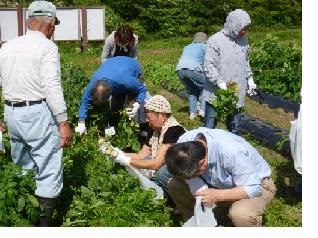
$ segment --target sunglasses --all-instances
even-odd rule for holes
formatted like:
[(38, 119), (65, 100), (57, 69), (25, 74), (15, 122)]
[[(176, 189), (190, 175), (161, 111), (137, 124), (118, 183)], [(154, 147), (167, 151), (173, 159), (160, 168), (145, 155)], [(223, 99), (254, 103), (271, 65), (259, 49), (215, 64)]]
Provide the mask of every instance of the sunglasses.
[(59, 25), (60, 24), (60, 20), (56, 17), (55, 18), (55, 25)]

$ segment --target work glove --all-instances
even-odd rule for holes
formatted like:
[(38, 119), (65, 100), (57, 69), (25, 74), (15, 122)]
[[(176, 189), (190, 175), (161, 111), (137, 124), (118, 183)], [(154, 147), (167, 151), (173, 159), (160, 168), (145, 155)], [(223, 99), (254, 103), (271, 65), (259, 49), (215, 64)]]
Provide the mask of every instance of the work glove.
[(133, 107), (131, 108), (126, 109), (128, 115), (131, 119), (135, 117), (140, 107), (140, 104), (137, 102), (136, 101), (133, 105)]
[(75, 128), (75, 132), (78, 132), (80, 135), (87, 134), (87, 130), (85, 124), (86, 123), (79, 122), (77, 127)]
[(124, 166), (129, 166), (129, 165), (131, 158), (126, 156), (124, 153), (119, 153), (117, 157), (112, 160), (116, 163), (118, 163)]
[(251, 77), (249, 78), (247, 84), (248, 82), (248, 88), (247, 93), (250, 97), (251, 96), (258, 94), (256, 92), (256, 84), (254, 82), (253, 78)]
[(226, 83), (224, 82), (220, 83), (218, 83), (218, 87), (222, 89), (227, 89)]

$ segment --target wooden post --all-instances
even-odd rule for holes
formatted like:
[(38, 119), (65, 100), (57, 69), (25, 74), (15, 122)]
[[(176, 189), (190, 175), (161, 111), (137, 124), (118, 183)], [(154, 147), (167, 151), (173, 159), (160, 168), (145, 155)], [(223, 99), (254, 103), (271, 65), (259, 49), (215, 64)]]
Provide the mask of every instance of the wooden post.
[(18, 30), (18, 36), (22, 36), (23, 34), (23, 11), (21, 6), (19, 5), (17, 8), (17, 14)]
[(81, 46), (81, 50), (82, 52), (86, 50), (88, 45), (87, 28), (87, 11), (85, 7), (83, 7), (81, 8), (82, 14), (82, 31), (81, 44), (82, 42)]

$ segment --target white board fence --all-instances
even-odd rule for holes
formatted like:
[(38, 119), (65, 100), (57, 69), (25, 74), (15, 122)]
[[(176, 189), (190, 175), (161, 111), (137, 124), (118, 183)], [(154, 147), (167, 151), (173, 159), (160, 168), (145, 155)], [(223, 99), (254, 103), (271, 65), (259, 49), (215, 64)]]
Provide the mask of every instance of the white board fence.
[[(60, 25), (57, 26), (53, 36), (53, 40), (64, 41), (83, 40), (83, 46), (87, 45), (87, 41), (101, 41), (105, 39), (105, 11), (104, 7), (84, 7), (82, 8), (57, 8), (57, 16), (60, 21)], [(27, 8), (21, 8), (0, 8), (0, 44), (21, 35), (25, 34), (26, 30)]]

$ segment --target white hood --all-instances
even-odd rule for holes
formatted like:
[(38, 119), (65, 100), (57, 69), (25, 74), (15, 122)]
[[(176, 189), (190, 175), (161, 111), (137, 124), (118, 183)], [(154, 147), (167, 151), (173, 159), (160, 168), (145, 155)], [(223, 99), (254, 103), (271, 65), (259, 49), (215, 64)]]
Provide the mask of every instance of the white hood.
[(224, 29), (221, 31), (225, 34), (231, 37), (232, 38), (237, 38), (239, 32), (245, 27), (251, 23), (251, 20), (249, 15), (248, 14), (248, 13), (241, 9), (237, 9), (231, 12), (230, 12), (226, 19), (226, 21), (224, 25)]

